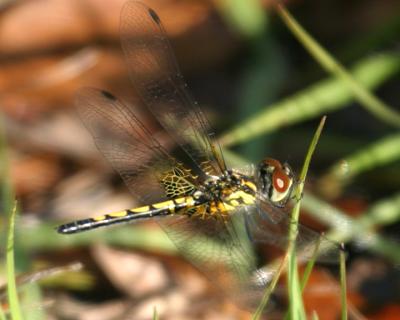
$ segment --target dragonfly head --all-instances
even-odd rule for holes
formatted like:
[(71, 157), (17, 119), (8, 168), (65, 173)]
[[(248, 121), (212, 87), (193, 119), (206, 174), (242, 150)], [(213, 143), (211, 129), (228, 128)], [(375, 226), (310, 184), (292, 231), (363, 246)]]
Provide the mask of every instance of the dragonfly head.
[(258, 166), (257, 175), (260, 191), (272, 202), (276, 205), (282, 207), (286, 204), (290, 197), (294, 184), (294, 175), (292, 170), (288, 164), (282, 164), (277, 160), (270, 158), (264, 158)]

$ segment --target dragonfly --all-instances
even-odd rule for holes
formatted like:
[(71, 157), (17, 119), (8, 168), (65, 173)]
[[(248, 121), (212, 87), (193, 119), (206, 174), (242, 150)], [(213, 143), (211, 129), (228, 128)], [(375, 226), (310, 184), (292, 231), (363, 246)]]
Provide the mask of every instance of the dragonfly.
[[(213, 130), (205, 114), (191, 96), (179, 69), (166, 33), (159, 17), (156, 12), (140, 2), (128, 1), (122, 9), (120, 34), (122, 46), (133, 85), (142, 102), (154, 116), (180, 149), (184, 160), (174, 157), (144, 124), (134, 107), (124, 102), (108, 91), (92, 88), (84, 88), (78, 92), (76, 102), (78, 111), (85, 125), (91, 133), (98, 148), (122, 178), (131, 192), (143, 205), (134, 208), (66, 223), (58, 227), (57, 231), (62, 234), (71, 234), (108, 226), (151, 219), (158, 222), (181, 253), (185, 257), (214, 283), (247, 308), (256, 306), (265, 288), (270, 282), (275, 269), (262, 269), (251, 249), (253, 243), (265, 243), (286, 250), (288, 243), (288, 231), (291, 221), (286, 209), (292, 197), (292, 191), (298, 183), (290, 166), (271, 158), (265, 158), (258, 165), (242, 170), (228, 167)], [(299, 224), (296, 244), (303, 258), (309, 260), (318, 242), (322, 248), (330, 246), (330, 250), (318, 252), (318, 261), (336, 262), (339, 254), (338, 246), (315, 231)], [(152, 202), (155, 197), (160, 200)]]

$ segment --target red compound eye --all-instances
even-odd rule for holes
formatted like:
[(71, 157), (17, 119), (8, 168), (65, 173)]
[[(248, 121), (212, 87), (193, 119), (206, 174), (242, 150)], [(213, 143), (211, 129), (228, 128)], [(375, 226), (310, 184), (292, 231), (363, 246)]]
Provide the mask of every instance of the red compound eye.
[(286, 192), (288, 188), (290, 183), (290, 179), (286, 173), (283, 170), (277, 169), (276, 168), (272, 175), (272, 178), (273, 186), (277, 191), (281, 193)]

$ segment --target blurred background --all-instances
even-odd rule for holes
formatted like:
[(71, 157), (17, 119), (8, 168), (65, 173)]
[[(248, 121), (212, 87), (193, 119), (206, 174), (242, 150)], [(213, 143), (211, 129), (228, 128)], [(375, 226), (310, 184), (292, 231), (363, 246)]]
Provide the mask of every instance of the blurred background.
[[(183, 74), (193, 95), (208, 115), (226, 152), (229, 162), (240, 165), (268, 156), (288, 162), (299, 173), (310, 141), (321, 117), (326, 114), (327, 122), (312, 162), (304, 199), (304, 223), (340, 242), (346, 242), (349, 252), (347, 263), (347, 283), (349, 304), (356, 319), (397, 319), (400, 312), (400, 251), (398, 246), (400, 210), (400, 136), (399, 132), (400, 68), (400, 2), (395, 0), (344, 1), (288, 0), (285, 5), (302, 27), (353, 75), (371, 99), (362, 99), (349, 84), (325, 69), (304, 47), (304, 43), (295, 37), (277, 12), (273, 0), (142, 0), (158, 13), (167, 31)], [(119, 19), (124, 0), (107, 1), (103, 0), (1, 0), (0, 5), (0, 104), (9, 170), (2, 166), (2, 178), (9, 175), (20, 210), (16, 233), (16, 267), (19, 274), (42, 270), (52, 270), (39, 281), (21, 278), (26, 287), (34, 286), (35, 300), (22, 305), (34, 319), (151, 319), (154, 306), (162, 319), (248, 319), (250, 314), (235, 307), (214, 289), (201, 274), (179, 256), (175, 248), (155, 223), (149, 223), (66, 237), (57, 234), (53, 228), (60, 222), (132, 207), (135, 201), (121, 180), (100, 155), (74, 109), (74, 94), (82, 86), (103, 88), (128, 101), (135, 99), (119, 41)], [(337, 294), (337, 270), (316, 267), (310, 282), (318, 291), (305, 292), (306, 311), (316, 310), (321, 319), (337, 319), (340, 313), (340, 300)], [(8, 204), (5, 195), (0, 224), (3, 254)], [(137, 113), (142, 114), (144, 106), (137, 106)], [(4, 262), (0, 277), (4, 279)], [(84, 268), (72, 263), (81, 262)]]

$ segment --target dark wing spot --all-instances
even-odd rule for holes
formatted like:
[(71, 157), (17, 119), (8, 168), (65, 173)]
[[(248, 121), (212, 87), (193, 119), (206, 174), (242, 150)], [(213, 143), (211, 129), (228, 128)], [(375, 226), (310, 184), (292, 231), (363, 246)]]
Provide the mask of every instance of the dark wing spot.
[(151, 17), (157, 24), (160, 24), (161, 22), (159, 17), (155, 11), (149, 8), (148, 10)]
[(102, 95), (106, 98), (110, 100), (115, 101), (117, 100), (117, 98), (109, 92), (104, 90), (101, 90)]

